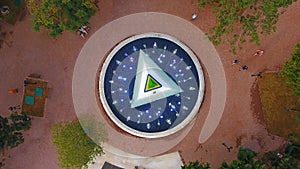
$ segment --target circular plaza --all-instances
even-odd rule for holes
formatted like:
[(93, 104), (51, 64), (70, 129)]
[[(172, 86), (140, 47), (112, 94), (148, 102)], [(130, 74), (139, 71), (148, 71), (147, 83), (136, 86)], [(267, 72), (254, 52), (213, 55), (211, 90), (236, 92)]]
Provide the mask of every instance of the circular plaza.
[[(107, 144), (129, 153), (146, 156), (154, 156), (166, 152), (179, 143), (189, 132), (193, 126), (196, 118), (201, 118), (205, 119), (199, 134), (199, 143), (205, 142), (212, 134), (217, 127), (222, 115), (226, 99), (226, 82), (225, 75), (221, 61), (214, 47), (205, 36), (203, 32), (186, 20), (168, 14), (151, 12), (149, 13), (139, 13), (126, 16), (110, 22), (95, 32), (85, 44), (80, 53), (74, 69), (72, 86), (73, 100), (75, 110), (84, 129), (88, 131), (90, 126), (85, 125), (86, 117), (91, 118), (104, 125), (108, 134)], [(97, 141), (97, 134), (93, 133), (88, 136)], [(202, 102), (210, 102), (209, 106), (201, 108)], [(204, 82), (209, 80), (208, 87)], [(175, 25), (181, 25), (180, 29)], [(205, 91), (209, 87), (209, 92)], [(126, 29), (122, 29), (125, 25)]]

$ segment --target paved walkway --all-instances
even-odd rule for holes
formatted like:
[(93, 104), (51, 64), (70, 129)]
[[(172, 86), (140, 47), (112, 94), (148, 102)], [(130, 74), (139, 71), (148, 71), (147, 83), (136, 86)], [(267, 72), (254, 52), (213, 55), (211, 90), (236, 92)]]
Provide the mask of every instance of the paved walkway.
[[(8, 107), (19, 104), (21, 100), (21, 94), (13, 95), (8, 95), (7, 90), (13, 88), (22, 89), (24, 78), (31, 73), (40, 73), (43, 79), (48, 80), (52, 88), (51, 97), (47, 100), (45, 118), (34, 118), (32, 128), (25, 133), (25, 142), (18, 147), (7, 152), (10, 157), (5, 161), (7, 168), (37, 169), (44, 168), (54, 169), (58, 168), (58, 163), (56, 149), (51, 143), (50, 128), (53, 123), (75, 119), (76, 116), (72, 101), (72, 83), (73, 69), (78, 55), (89, 36), (103, 26), (117, 18), (140, 12), (164, 12), (180, 17), (189, 21), (192, 13), (198, 12), (198, 18), (191, 23), (205, 32), (214, 24), (214, 18), (210, 7), (202, 11), (197, 10), (195, 1), (169, 0), (155, 0), (149, 1), (131, 0), (131, 2), (111, 0), (98, 2), (100, 9), (91, 20), (92, 30), (85, 40), (75, 34), (66, 32), (56, 39), (50, 39), (44, 29), (37, 33), (32, 31), (32, 26), (29, 21), (30, 17), (26, 16), (24, 20), (14, 26), (4, 25), (3, 29), (13, 32), (7, 34), (6, 42), (0, 50), (0, 110), (1, 115), (9, 114)], [(262, 111), (254, 79), (250, 75), (259, 71), (272, 70), (279, 70), (283, 62), (289, 59), (290, 55), (293, 51), (293, 46), (299, 41), (300, 33), (300, 0), (288, 8), (287, 12), (281, 16), (277, 25), (277, 32), (269, 36), (263, 36), (261, 48), (265, 50), (264, 57), (253, 57), (252, 53), (258, 48), (254, 44), (246, 43), (243, 50), (238, 52), (237, 57), (230, 54), (226, 45), (221, 45), (216, 48), (225, 71), (227, 86), (227, 95), (225, 108), (219, 125), (209, 139), (202, 144), (199, 144), (199, 135), (210, 109), (210, 101), (203, 102), (200, 114), (186, 136), (177, 144), (166, 153), (180, 151), (185, 162), (198, 160), (202, 162), (210, 162), (215, 169), (224, 159), (229, 161), (235, 158), (239, 146), (249, 147), (258, 152), (263, 152), (276, 149), (285, 142), (282, 139), (269, 135), (265, 128), (261, 115)], [(247, 64), (248, 70), (242, 72), (238, 71), (238, 65), (230, 65), (234, 59), (239, 59), (241, 64)], [(222, 142), (234, 147), (231, 154), (222, 146)], [(209, 78), (206, 72), (207, 93), (211, 91)], [(188, 31), (182, 29), (187, 38), (191, 38)], [(181, 24), (167, 29), (180, 29)], [(141, 26), (151, 28), (156, 26), (146, 24)], [(164, 144), (168, 145), (173, 139), (165, 140)], [(206, 100), (212, 100), (211, 95), (206, 95)], [(192, 48), (202, 50), (199, 46)]]

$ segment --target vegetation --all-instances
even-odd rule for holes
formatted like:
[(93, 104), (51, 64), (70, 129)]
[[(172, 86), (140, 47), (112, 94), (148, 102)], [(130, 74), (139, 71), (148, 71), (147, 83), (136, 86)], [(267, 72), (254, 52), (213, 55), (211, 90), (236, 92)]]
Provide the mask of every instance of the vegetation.
[(24, 141), (22, 131), (30, 129), (31, 125), (31, 118), (29, 117), (25, 114), (18, 114), (14, 112), (8, 117), (4, 117), (0, 116), (0, 151), (4, 152), (6, 149), (11, 148), (17, 147), (18, 145), (23, 143)]
[(264, 154), (260, 161), (265, 164), (265, 167), (269, 169), (293, 169), (300, 168), (300, 147), (296, 145), (292, 144), (288, 144), (283, 150), (273, 151), (274, 152), (271, 151)]
[[(240, 148), (237, 156), (238, 158), (237, 160), (233, 160), (229, 165), (227, 162), (223, 161), (223, 162), (219, 168), (220, 169), (263, 169), (264, 165), (259, 162), (258, 160), (254, 160), (254, 159), (257, 155), (258, 154), (250, 149), (244, 148)], [(196, 162), (191, 162), (188, 164), (184, 166), (182, 166), (182, 169), (209, 169), (210, 167), (211, 166), (207, 163), (204, 165), (200, 164), (197, 160)]]
[(289, 139), (293, 142), (300, 143), (300, 126), (296, 119), (300, 116), (300, 112), (296, 111), (300, 106), (300, 101), (293, 94), (289, 86), (285, 82), (282, 78), (280, 73), (265, 73), (261, 79), (260, 77), (258, 82), (260, 94), (264, 112), (264, 116), (267, 127), (268, 132)]
[(199, 7), (202, 8), (206, 7), (208, 5), (212, 5), (214, 13), (216, 17), (217, 25), (211, 28), (208, 34), (209, 38), (215, 45), (219, 45), (221, 43), (228, 43), (231, 47), (230, 51), (235, 54), (237, 49), (241, 49), (242, 44), (248, 40), (248, 41), (256, 43), (256, 45), (260, 46), (260, 34), (270, 34), (276, 31), (276, 24), (278, 20), (280, 15), (284, 13), (287, 7), (298, 0), (283, 0), (279, 1), (273, 0), (244, 0), (240, 1), (236, 0), (197, 0)]
[(93, 159), (98, 155), (103, 155), (103, 150), (101, 146), (97, 144), (86, 135), (79, 122), (77, 120), (72, 122), (66, 123), (60, 123), (55, 125), (51, 128), (52, 140), (53, 144), (58, 148), (59, 161), (62, 168), (78, 168), (87, 167), (88, 163), (93, 163)]
[(285, 79), (286, 81), (292, 88), (293, 93), (300, 98), (300, 43), (298, 43), (295, 47), (294, 49), (295, 51), (292, 55), (291, 59), (285, 63), (283, 68), (282, 75)]
[(183, 169), (209, 169), (210, 168), (210, 164), (209, 163), (203, 164), (202, 164), (197, 161), (195, 162), (189, 162), (188, 164), (181, 167)]
[(256, 160), (253, 159), (257, 156), (257, 153), (251, 150), (252, 149), (244, 148), (240, 148), (237, 155), (238, 159), (237, 160), (233, 160), (229, 165), (228, 163), (224, 161), (219, 169), (264, 169), (264, 165), (259, 162)]
[(96, 5), (96, 0), (78, 0), (74, 1), (70, 0), (27, 0), (27, 7), (29, 12), (33, 17), (32, 21), (34, 25), (33, 28), (35, 31), (39, 31), (41, 26), (50, 31), (49, 35), (51, 37), (57, 37), (59, 34), (60, 36), (65, 29), (72, 32), (76, 32), (80, 26), (89, 24), (88, 21), (95, 13)]
[[(300, 168), (300, 160), (292, 156), (288, 156), (287, 154), (283, 153), (284, 154), (273, 152), (267, 152), (264, 156), (262, 160), (263, 160), (266, 165), (266, 168), (273, 169), (293, 169)], [(282, 157), (278, 157), (281, 156), (282, 154)]]
[[(227, 162), (223, 161), (223, 162), (219, 168), (220, 169), (293, 169), (300, 168), (300, 147), (296, 147), (298, 151), (291, 151), (290, 147), (295, 147), (295, 145), (288, 145), (283, 152), (279, 151), (272, 151), (265, 153), (261, 159), (257, 159), (257, 153), (250, 149), (246, 148), (240, 148), (237, 155), (237, 160), (233, 160), (228, 164)], [(184, 166), (182, 166), (182, 169), (209, 169), (210, 167), (211, 166), (207, 163), (204, 165), (199, 164), (199, 162), (195, 161), (197, 162), (191, 162), (188, 164)]]

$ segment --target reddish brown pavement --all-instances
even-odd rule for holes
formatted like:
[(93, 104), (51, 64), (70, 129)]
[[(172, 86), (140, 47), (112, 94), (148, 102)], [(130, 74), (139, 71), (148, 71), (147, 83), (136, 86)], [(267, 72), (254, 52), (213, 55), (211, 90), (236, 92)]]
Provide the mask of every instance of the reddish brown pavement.
[[(42, 30), (38, 33), (31, 31), (30, 16), (26, 16), (24, 20), (14, 26), (4, 25), (2, 29), (14, 32), (6, 37), (6, 42), (11, 43), (10, 47), (4, 44), (0, 51), (0, 98), (1, 102), (0, 107), (1, 116), (9, 114), (8, 107), (20, 104), (22, 96), (21, 92), (15, 95), (8, 95), (7, 90), (15, 87), (22, 91), (24, 78), (31, 73), (40, 73), (43, 79), (48, 80), (51, 87), (50, 96), (47, 102), (45, 118), (34, 118), (32, 128), (25, 132), (25, 143), (7, 152), (8, 157), (5, 161), (7, 168), (18, 169), (34, 169), (47, 168), (52, 169), (59, 168), (55, 149), (51, 143), (50, 128), (53, 123), (74, 119), (76, 117), (72, 103), (72, 97), (71, 88), (73, 68), (78, 54), (86, 40), (75, 34), (66, 32), (56, 39), (50, 39), (47, 35), (47, 31)], [(185, 162), (199, 160), (203, 162), (210, 162), (214, 169), (223, 159), (230, 160), (235, 158), (238, 146), (245, 146), (261, 152), (277, 148), (285, 141), (277, 137), (268, 135), (261, 117), (262, 110), (260, 106), (258, 93), (255, 84), (257, 80), (249, 75), (260, 71), (279, 70), (283, 62), (287, 60), (293, 51), (293, 46), (300, 40), (300, 15), (299, 11), (300, 5), (299, 1), (289, 8), (279, 21), (276, 33), (262, 38), (262, 49), (266, 51), (263, 57), (253, 57), (252, 55), (256, 48), (254, 44), (245, 44), (243, 50), (238, 53), (236, 57), (229, 53), (226, 44), (216, 47), (223, 63), (227, 80), (227, 100), (224, 114), (220, 124), (216, 131), (210, 139), (202, 145), (198, 145), (199, 128), (204, 119), (198, 119), (199, 124), (195, 124), (189, 135), (179, 144), (168, 152), (180, 151)], [(117, 18), (130, 14), (140, 12), (164, 12), (190, 20), (192, 13), (199, 12), (198, 18), (192, 22), (205, 33), (215, 23), (210, 9), (198, 11), (196, 5), (193, 0), (186, 1), (178, 0), (162, 0), (145, 1), (133, 0), (129, 2), (112, 0), (99, 3), (99, 10), (91, 20), (91, 34), (105, 24)], [(237, 57), (241, 64), (248, 64), (249, 70), (242, 72), (238, 71), (238, 65), (230, 65)], [(234, 147), (233, 152), (229, 152), (222, 146), (223, 142)]]

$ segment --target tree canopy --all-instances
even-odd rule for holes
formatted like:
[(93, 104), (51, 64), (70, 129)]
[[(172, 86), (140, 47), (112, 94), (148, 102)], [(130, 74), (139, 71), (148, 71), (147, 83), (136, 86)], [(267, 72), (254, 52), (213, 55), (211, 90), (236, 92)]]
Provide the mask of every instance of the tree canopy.
[(250, 149), (246, 148), (240, 148), (237, 155), (238, 160), (234, 160), (229, 164), (227, 164), (224, 160), (220, 168), (218, 169), (264, 169), (264, 165), (259, 162), (258, 161), (254, 159), (257, 155), (258, 154)]
[(230, 51), (235, 54), (237, 49), (241, 49), (244, 42), (248, 41), (256, 43), (256, 45), (260, 46), (260, 34), (270, 34), (276, 31), (276, 24), (278, 20), (280, 15), (284, 13), (287, 7), (298, 0), (197, 0), (199, 8), (204, 8), (205, 6), (210, 5), (213, 7), (213, 11), (216, 17), (217, 25), (211, 28), (208, 34), (209, 39), (216, 45), (218, 45), (221, 43), (228, 43), (231, 47)]
[(103, 150), (101, 146), (93, 142), (86, 134), (79, 123), (76, 119), (76, 121), (65, 123), (61, 123), (53, 125), (51, 129), (52, 139), (53, 144), (58, 148), (59, 161), (62, 168), (77, 168), (86, 167), (88, 164), (93, 162), (95, 156), (103, 154)]
[[(240, 147), (237, 156), (237, 160), (234, 160), (229, 163), (225, 161), (223, 161), (221, 165), (218, 169), (266, 169), (264, 168), (273, 169), (273, 168), (280, 169), (295, 169), (300, 167), (300, 156), (299, 158), (300, 151), (300, 147), (298, 146), (293, 145), (289, 145), (285, 148), (284, 152), (278, 151), (271, 151), (264, 154), (262, 158), (257, 159), (257, 153), (250, 149)], [(182, 166), (182, 169), (209, 169), (210, 167), (209, 163), (206, 163), (204, 166), (197, 161), (195, 162), (191, 162), (186, 165)], [(298, 151), (293, 151), (296, 146)]]
[(27, 6), (29, 13), (33, 16), (32, 23), (34, 24), (33, 28), (35, 31), (39, 31), (41, 26), (50, 31), (49, 35), (51, 37), (55, 37), (61, 34), (65, 29), (72, 32), (76, 32), (80, 26), (89, 24), (88, 21), (95, 13), (96, 5), (96, 0), (37, 0), (27, 0)]
[(8, 117), (4, 117), (0, 116), (0, 151), (3, 151), (8, 148), (12, 148), (16, 147), (24, 142), (22, 131), (27, 130), (31, 127), (31, 118), (29, 117), (25, 114), (18, 114), (14, 112)]
[(297, 96), (300, 96), (300, 43), (298, 43), (295, 47), (294, 49), (295, 51), (292, 55), (290, 60), (285, 63), (283, 68), (282, 75), (285, 79), (288, 84), (291, 85), (293, 93)]
[(266, 152), (260, 160), (263, 164), (264, 163), (266, 168), (287, 169), (296, 169), (300, 168), (300, 147), (296, 145), (292, 144), (288, 144), (285, 148), (285, 150), (283, 151), (275, 152), (277, 151), (272, 151)]

